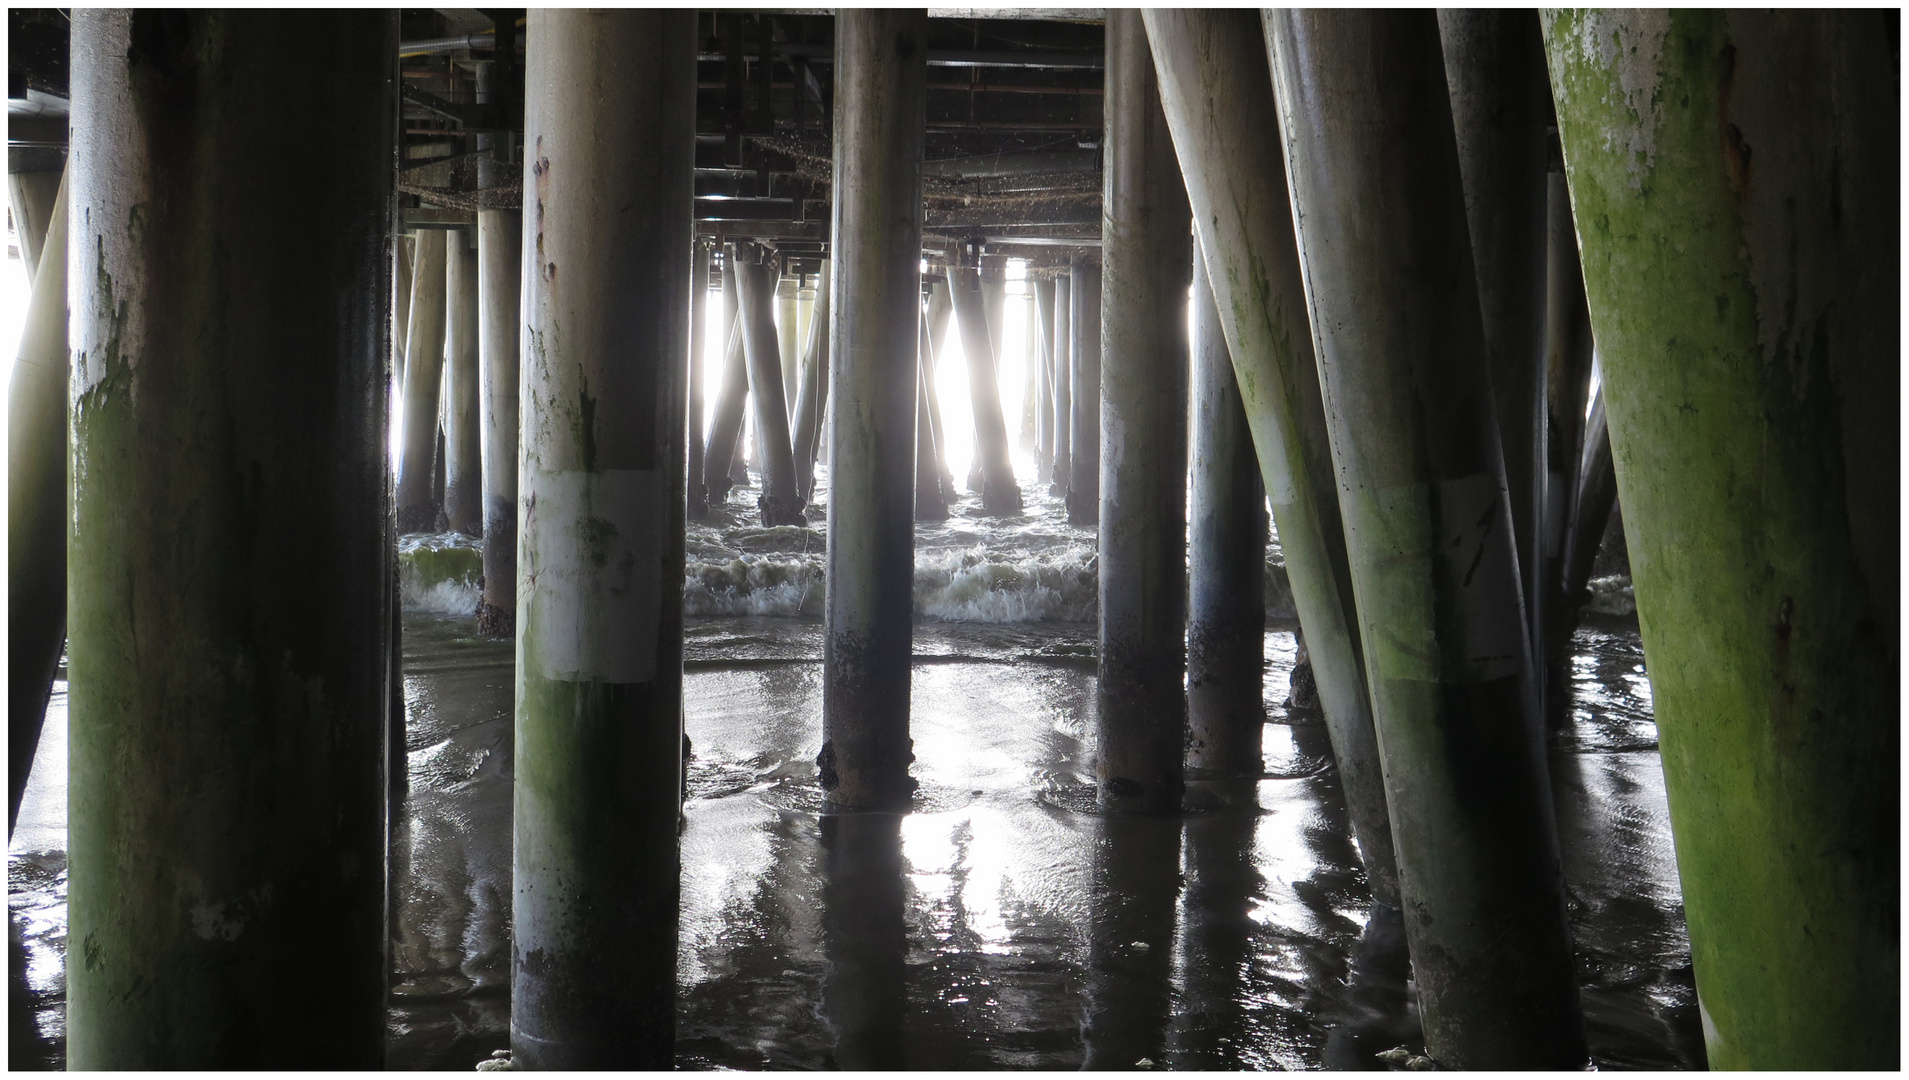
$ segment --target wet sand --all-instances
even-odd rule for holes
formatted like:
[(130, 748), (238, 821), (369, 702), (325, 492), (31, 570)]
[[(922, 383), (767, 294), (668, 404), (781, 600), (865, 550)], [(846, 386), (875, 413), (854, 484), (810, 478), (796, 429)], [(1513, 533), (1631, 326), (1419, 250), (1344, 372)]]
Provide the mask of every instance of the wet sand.
[[(1124, 820), (1091, 812), (1092, 623), (923, 623), (917, 628), (913, 725), (921, 796), (913, 814), (821, 817), (812, 764), (820, 743), (820, 622), (786, 617), (691, 619), (686, 673), (687, 729), (693, 743), (683, 840), (677, 1043), (679, 1068), (1384, 1068), (1381, 1051), (1420, 1048), (1397, 920), (1373, 919), (1321, 723), (1281, 709), (1294, 647), (1289, 623), (1267, 631), (1265, 779), (1193, 783), (1180, 819)], [(508, 1043), (511, 646), (476, 639), (471, 619), (412, 614), (404, 622), (410, 787), (398, 854), (399, 904), (387, 1055), (391, 1068), (467, 1069)], [(1704, 1062), (1648, 691), (1634, 622), (1602, 619), (1578, 633), (1573, 717), (1552, 738), (1551, 762), (1590, 1043), (1599, 1068), (1698, 1068)], [(11, 1067), (56, 1066), (62, 1059), (65, 896), (62, 692), (9, 857)]]

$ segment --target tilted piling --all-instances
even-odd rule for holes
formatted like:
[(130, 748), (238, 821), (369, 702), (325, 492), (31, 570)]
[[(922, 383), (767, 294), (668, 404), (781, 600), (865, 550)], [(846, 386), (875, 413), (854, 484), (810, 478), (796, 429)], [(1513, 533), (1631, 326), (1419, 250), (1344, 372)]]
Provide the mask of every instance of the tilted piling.
[(1150, 42), (1161, 81), (1163, 107), (1174, 136), (1214, 299), (1277, 531), (1305, 641), (1317, 642), (1315, 680), (1358, 843), (1376, 903), (1397, 907), (1397, 878), (1377, 740), (1373, 727), (1339, 504), (1277, 128), (1277, 114), (1258, 20), (1251, 11), (1150, 11)]
[(1164, 813), (1180, 808), (1186, 724), (1185, 652), (1188, 339), (1186, 300), (1193, 258), (1187, 198), (1164, 115), (1141, 14), (1133, 9), (1108, 12), (1103, 240), (1100, 489), (1098, 538), (1099, 664), (1095, 765), (1098, 804), (1107, 810)]
[(12, 212), (21, 261), (27, 274), (29, 289), (37, 282), (37, 270), (44, 251), (59, 191), (65, 180), (64, 169), (8, 172), (9, 208)]
[(1900, 112), (1894, 11), (1547, 12), (1545, 32), (1661, 753), (1710, 1068), (1895, 1069), (1899, 1064)]
[[(1543, 654), (1542, 525), (1544, 456), (1547, 221), (1546, 129), (1551, 121), (1543, 42), (1535, 10), (1519, 8), (1469, 9), (1438, 9), (1441, 47), (1464, 191), (1465, 206), (1502, 449), (1521, 586), (1535, 655)], [(1542, 694), (1543, 667), (1537, 669)]]
[(726, 329), (722, 376), (715, 408), (711, 419), (704, 461), (704, 480), (709, 506), (725, 503), (729, 491), (738, 481), (735, 466), (740, 463), (742, 430), (748, 394), (748, 376), (740, 320), (740, 301), (733, 258), (725, 254), (722, 272), (723, 315), (721, 323)]
[(705, 520), (708, 512), (707, 486), (704, 475), (706, 448), (705, 354), (707, 345), (706, 314), (709, 285), (712, 243), (701, 239), (696, 242), (691, 262), (690, 291), (691, 304), (687, 402), (687, 482), (686, 505), (688, 519)]
[(9, 685), (8, 708), (9, 836), (15, 823), (37, 750), (66, 634), (68, 430), (67, 181), (60, 179), (50, 210), (42, 212), (49, 223), (42, 240), (50, 245), (34, 281), (23, 333), (8, 386), (8, 566)]
[(924, 316), (920, 322), (917, 367), (917, 390), (915, 492), (915, 517), (917, 521), (939, 521), (948, 518), (948, 509), (941, 486), (940, 450), (935, 441), (935, 426), (931, 417), (929, 386), (932, 368), (932, 352), (928, 322)]
[(1560, 151), (1547, 178), (1547, 199), (1545, 484), (1542, 583), (1538, 615), (1544, 622), (1545, 706), (1548, 719), (1556, 725), (1569, 715), (1571, 642), (1581, 603), (1568, 589), (1569, 561), (1565, 552), (1573, 526), (1580, 489), (1590, 377), (1594, 351), (1576, 232)]
[(798, 491), (783, 378), (786, 368), (779, 355), (778, 328), (771, 320), (776, 279), (773, 266), (756, 261), (752, 253), (740, 252), (737, 263), (741, 324), (756, 431), (762, 463), (762, 491), (757, 500), (763, 526), (807, 525), (802, 509), (805, 501)]
[[(1518, 580), (1491, 376), (1436, 18), (1434, 12), (1281, 11), (1264, 13), (1282, 137), (1334, 459), (1407, 928), (1428, 1054), (1444, 1066), (1460, 1068), (1574, 1068), (1583, 1065), (1585, 1048), (1532, 660)], [(1316, 664), (1322, 644), (1308, 633)]]
[(800, 368), (801, 380), (796, 406), (793, 445), (798, 493), (805, 501), (813, 497), (815, 465), (822, 432), (823, 408), (829, 369), (829, 336), (831, 301), (830, 285), (832, 274), (830, 262), (824, 259), (815, 292)]

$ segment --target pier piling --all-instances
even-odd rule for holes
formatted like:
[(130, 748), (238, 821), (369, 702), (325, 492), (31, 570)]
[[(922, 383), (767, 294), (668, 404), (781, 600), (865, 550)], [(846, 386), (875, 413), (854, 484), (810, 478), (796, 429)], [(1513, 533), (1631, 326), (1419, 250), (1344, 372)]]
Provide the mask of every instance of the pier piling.
[(1150, 45), (1160, 77), (1164, 111), (1174, 137), (1219, 323), (1269, 499), (1300, 623), (1300, 668), (1313, 673), (1353, 825), (1376, 903), (1397, 907), (1397, 877), (1377, 739), (1373, 726), (1340, 507), (1278, 133), (1278, 120), (1259, 20), (1251, 11), (1149, 11)]
[(1900, 381), (1899, 120), (1894, 11), (1558, 11), (1545, 15), (1545, 34), (1662, 757), (1710, 1068), (1893, 1069), (1899, 1065), (1899, 651)]
[(1193, 295), (1191, 457), (1188, 550), (1187, 684), (1189, 729), (1187, 765), (1213, 774), (1255, 776), (1262, 771), (1261, 734), (1266, 717), (1263, 695), (1265, 632), (1264, 576), (1268, 520), (1263, 483), (1204, 259), (1195, 259)]
[(417, 230), (402, 389), (402, 429), (397, 481), (397, 527), (400, 534), (435, 531), (441, 508), (434, 485), (440, 410), (439, 402), (447, 318), (447, 230), (438, 229)]
[[(386, 409), (399, 20), (396, 11), (86, 10), (72, 13), (70, 607), (66, 1064), (72, 1069), (380, 1069), (385, 1048), (387, 792), (392, 552)], [(284, 124), (286, 99), (324, 103), (324, 124)], [(299, 242), (260, 223), (296, 205)]]
[(695, 15), (685, 10), (531, 10), (528, 21), (525, 191), (537, 210), (526, 215), (521, 475), (525, 508), (519, 550), (511, 1016), (511, 1049), (520, 1068), (668, 1069), (673, 1063), (678, 877), (677, 829), (682, 787), (682, 595), (684, 564), (686, 396), (694, 129)]
[(481, 536), (483, 524), (483, 486), (479, 398), (480, 272), (476, 238), (467, 230), (457, 230), (446, 236), (447, 304), (444, 385), (445, 483), (444, 510), (448, 529), (469, 536)]
[[(1552, 803), (1491, 386), (1491, 374), (1435, 12), (1268, 11), (1265, 24), (1339, 492), (1427, 1052), (1444, 1067), (1475, 1068), (1581, 1068), (1585, 1050)], [(1307, 634), (1317, 666), (1323, 642)]]
[(1072, 261), (1070, 271), (1070, 308), (1071, 345), (1070, 400), (1071, 406), (1069, 479), (1066, 501), (1069, 524), (1081, 527), (1096, 527), (1099, 521), (1100, 475), (1102, 270), (1098, 257), (1083, 254)]
[(1139, 10), (1108, 10), (1103, 260), (1099, 554), (1099, 666), (1095, 764), (1098, 804), (1107, 810), (1171, 814), (1180, 807), (1186, 727), (1186, 436), (1189, 369), (1186, 300), (1193, 259), (1188, 202), (1167, 125)]
[(989, 281), (973, 266), (949, 266), (948, 271), (951, 299), (967, 365), (975, 436), (974, 463), (970, 471), (970, 491), (975, 489), (978, 476), (983, 511), (995, 515), (1018, 513), (1022, 508), (1022, 495), (1014, 475), (999, 388), (995, 346), (996, 335), (989, 321)]
[(8, 566), (9, 684), (8, 707), (9, 836), (15, 824), (37, 750), (66, 634), (67, 576), (68, 410), (67, 181), (60, 179), (50, 210), (41, 212), (49, 223), (42, 238), (49, 246), (34, 280), (25, 325), (8, 387)]
[(842, 809), (906, 810), (912, 793), (910, 719), (917, 357), (919, 347), (922, 167), (927, 93), (926, 12), (921, 9), (845, 9), (836, 16), (836, 55), (831, 398), (824, 687), (823, 744), (818, 763), (826, 803)]
[[(784, 390), (784, 373), (790, 369), (779, 356), (779, 327), (770, 319), (775, 307), (775, 267), (760, 261), (760, 254), (739, 245), (730, 248), (736, 259), (743, 341), (748, 365), (749, 394), (754, 403), (755, 431), (762, 463), (762, 491), (758, 501), (763, 526), (807, 525), (802, 509), (805, 501), (798, 493), (796, 471), (790, 435), (790, 417)], [(786, 313), (789, 324), (795, 322), (792, 302)]]

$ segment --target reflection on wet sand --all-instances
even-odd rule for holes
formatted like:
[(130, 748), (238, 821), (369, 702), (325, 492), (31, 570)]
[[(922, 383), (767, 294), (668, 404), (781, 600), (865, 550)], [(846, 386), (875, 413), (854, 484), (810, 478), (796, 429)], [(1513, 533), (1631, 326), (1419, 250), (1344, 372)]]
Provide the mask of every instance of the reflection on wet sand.
[(822, 996), (824, 1017), (833, 1036), (833, 1064), (845, 1070), (894, 1070), (908, 1067), (903, 1024), (906, 1000), (904, 888), (899, 814), (868, 813), (823, 816), (819, 823), (824, 860), (822, 903), (826, 964)]
[[(1264, 777), (1190, 784), (1187, 814), (1162, 820), (1100, 817), (1091, 808), (1092, 624), (924, 624), (918, 631), (912, 721), (922, 794), (910, 815), (823, 816), (812, 776), (820, 736), (819, 624), (797, 619), (723, 618), (691, 624), (685, 724), (691, 739), (678, 954), (679, 1068), (1080, 1068), (1383, 1068), (1382, 1051), (1420, 1051), (1398, 916), (1371, 908), (1322, 725), (1279, 709), (1294, 651), (1290, 629), (1269, 630)], [(399, 887), (387, 1063), (396, 1068), (467, 1069), (507, 1044), (511, 743), (510, 645), (476, 640), (468, 620), (406, 618), (409, 788), (394, 861)], [(1689, 1068), (1704, 1061), (1648, 695), (1635, 626), (1594, 624), (1578, 635), (1575, 716), (1554, 739), (1551, 760), (1591, 1046), (1600, 1067)], [(11, 957), (12, 1065), (60, 1062), (65, 862), (59, 784), (35, 773), (42, 824), (22, 829), (10, 859)]]

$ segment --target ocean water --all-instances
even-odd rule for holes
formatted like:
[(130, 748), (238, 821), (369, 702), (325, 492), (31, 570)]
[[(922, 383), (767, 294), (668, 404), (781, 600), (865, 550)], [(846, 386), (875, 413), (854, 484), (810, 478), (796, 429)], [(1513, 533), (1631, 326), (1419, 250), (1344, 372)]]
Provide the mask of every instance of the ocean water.
[[(1056, 502), (1027, 484), (1029, 512), (998, 522), (979, 517), (968, 498), (949, 521), (918, 528), (912, 728), (922, 795), (909, 815), (821, 815), (813, 763), (820, 746), (822, 544), (819, 528), (760, 529), (742, 492), (710, 522), (692, 526), (686, 586), (685, 723), (690, 739), (676, 989), (679, 1068), (1388, 1068), (1422, 1051), (1400, 926), (1374, 917), (1322, 724), (1282, 705), (1295, 653), (1294, 624), (1275, 609), (1265, 637), (1263, 775), (1255, 780), (1191, 783), (1185, 815), (1160, 819), (1110, 819), (1091, 812), (1095, 648), (1093, 536), (1067, 526)], [(397, 848), (396, 979), (387, 1010), (390, 1067), (467, 1070), (508, 1044), (512, 646), (475, 637), (475, 546), (457, 537), (406, 538), (404, 649), (408, 787)], [(1593, 613), (1574, 641), (1572, 710), (1551, 736), (1549, 755), (1586, 1022), (1598, 1068), (1701, 1068), (1704, 1060), (1647, 678), (1634, 619)], [(60, 685), (9, 858), (11, 1066), (57, 1065), (63, 1058), (65, 936), (64, 685)]]

